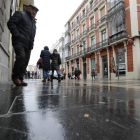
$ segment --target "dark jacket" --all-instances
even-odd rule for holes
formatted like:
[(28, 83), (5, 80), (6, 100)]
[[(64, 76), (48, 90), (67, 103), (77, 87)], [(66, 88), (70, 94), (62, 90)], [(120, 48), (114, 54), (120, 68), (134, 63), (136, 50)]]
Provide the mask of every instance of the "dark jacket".
[(78, 70), (75, 70), (74, 74), (77, 75), (79, 74)]
[(95, 76), (95, 70), (92, 70), (91, 72), (91, 76)]
[(42, 59), (43, 57), (43, 69), (50, 70), (50, 64), (51, 52), (50, 54), (49, 50), (42, 50), (40, 56)]
[(57, 53), (52, 53), (51, 58), (52, 61), (51, 66), (51, 70), (59, 70), (60, 69), (59, 66), (61, 63), (61, 59), (59, 54)]
[(31, 13), (27, 11), (28, 12), (16, 11), (14, 14), (9, 20), (7, 24), (8, 27), (12, 35), (12, 42), (13, 46), (16, 45), (21, 45), (26, 48), (31, 49), (29, 50), (33, 49), (34, 42), (34, 38), (36, 33), (36, 22), (35, 20), (31, 18)]

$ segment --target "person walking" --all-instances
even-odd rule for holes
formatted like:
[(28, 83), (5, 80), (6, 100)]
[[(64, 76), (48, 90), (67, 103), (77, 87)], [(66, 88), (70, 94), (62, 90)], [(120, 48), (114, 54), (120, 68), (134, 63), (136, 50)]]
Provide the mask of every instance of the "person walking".
[(59, 68), (60, 70), (59, 66), (61, 65), (61, 59), (59, 53), (58, 54), (57, 49), (54, 49), (52, 54), (51, 57), (52, 62), (51, 63), (51, 67), (52, 73), (51, 78), (51, 82), (53, 82), (54, 69), (55, 70), (56, 70), (58, 77), (58, 82), (60, 82), (61, 81), (60, 74)]
[(93, 68), (91, 72), (91, 76), (93, 81), (93, 76), (95, 80), (95, 74), (96, 76), (95, 71), (95, 69)]
[(81, 71), (82, 70), (78, 69), (78, 80), (80, 80), (80, 77)]
[(43, 62), (43, 78), (42, 82), (46, 82), (46, 79), (49, 77), (50, 65), (51, 53), (49, 52), (49, 48), (50, 47), (46, 46), (45, 45), (44, 50), (41, 51), (40, 57), (42, 58)]
[(78, 73), (79, 73), (76, 67), (75, 69), (75, 73), (74, 71), (75, 77), (75, 81), (77, 77), (78, 80)]
[(12, 77), (13, 83), (17, 86), (27, 86), (27, 82), (26, 84), (23, 80), (23, 77), (25, 73), (30, 57), (31, 51), (33, 48), (34, 44), (34, 40), (36, 32), (36, 18), (35, 20), (36, 15), (39, 10), (36, 6), (32, 5), (29, 5), (26, 12), (18, 11), (16, 11), (12, 17), (11, 17), (7, 23), (7, 25), (12, 35), (12, 44), (15, 51), (16, 57), (15, 64), (14, 62), (14, 67), (12, 73)]

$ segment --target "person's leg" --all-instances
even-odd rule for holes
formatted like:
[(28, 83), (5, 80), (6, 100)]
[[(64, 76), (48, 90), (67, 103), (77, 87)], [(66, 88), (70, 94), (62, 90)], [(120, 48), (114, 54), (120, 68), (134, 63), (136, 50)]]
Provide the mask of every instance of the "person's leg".
[(46, 76), (47, 78), (46, 74), (46, 71), (47, 70), (43, 69), (43, 78), (42, 82), (46, 82)]
[(23, 66), (22, 64), (22, 69), (20, 71), (20, 80), (23, 81), (23, 77), (24, 75), (29, 62), (31, 51), (32, 50), (25, 49), (25, 58)]
[(20, 74), (20, 72), (25, 62), (25, 51), (23, 46), (19, 45), (14, 45), (15, 55), (16, 53), (16, 59), (14, 65), (13, 70), (12, 74), (13, 72), (12, 76), (13, 82), (17, 85), (22, 85), (21, 81), (19, 80)]
[(58, 82), (60, 82), (61, 81), (60, 72), (59, 70), (56, 70), (58, 77)]
[(53, 81), (54, 70), (52, 70), (51, 81), (52, 83)]

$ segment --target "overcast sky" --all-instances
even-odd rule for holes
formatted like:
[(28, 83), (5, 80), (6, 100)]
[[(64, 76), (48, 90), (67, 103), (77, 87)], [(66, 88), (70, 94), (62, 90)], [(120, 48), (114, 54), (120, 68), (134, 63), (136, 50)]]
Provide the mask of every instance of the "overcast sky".
[(35, 0), (35, 5), (39, 8), (39, 12), (37, 14), (37, 30), (35, 39), (34, 48), (32, 51), (30, 60), (29, 65), (36, 65), (37, 60), (39, 59), (41, 50), (43, 49), (45, 45), (49, 46), (50, 49), (54, 43), (55, 44), (57, 39), (58, 41), (62, 35), (65, 31), (64, 25), (66, 24), (69, 19), (79, 6), (82, 2), (84, 0)]

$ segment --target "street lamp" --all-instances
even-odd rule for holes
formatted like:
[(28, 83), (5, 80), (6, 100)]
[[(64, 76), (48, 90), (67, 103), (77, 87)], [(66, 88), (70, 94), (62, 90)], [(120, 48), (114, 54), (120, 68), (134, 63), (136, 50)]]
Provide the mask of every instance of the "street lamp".
[(84, 65), (84, 70), (83, 68), (84, 72), (83, 71), (84, 74), (84, 79), (86, 79), (86, 62), (85, 51), (86, 47), (85, 49), (85, 43), (83, 45), (80, 41), (80, 47), (84, 47), (83, 50), (84, 48), (84, 63), (83, 61)]

